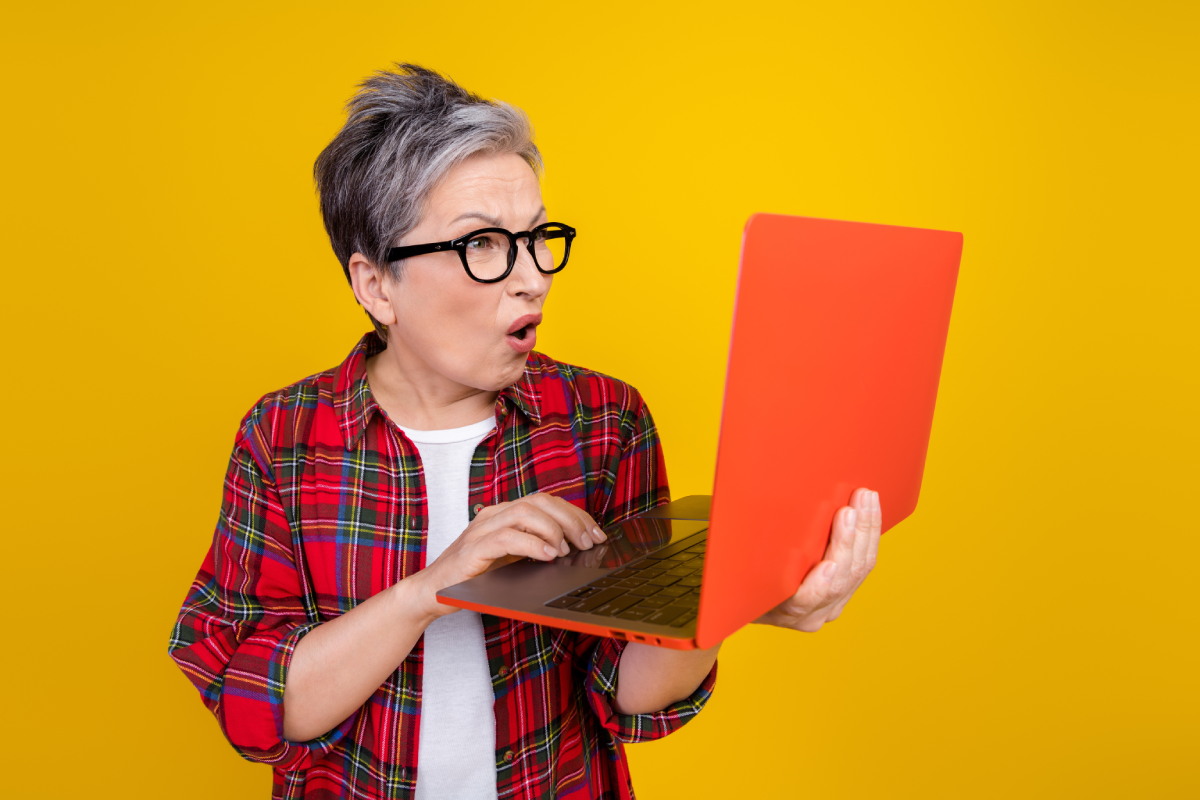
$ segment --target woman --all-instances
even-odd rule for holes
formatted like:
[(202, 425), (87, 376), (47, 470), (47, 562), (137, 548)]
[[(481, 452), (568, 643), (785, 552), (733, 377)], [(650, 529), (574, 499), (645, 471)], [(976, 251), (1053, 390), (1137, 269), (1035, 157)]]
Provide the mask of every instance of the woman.
[[(438, 605), (435, 592), (519, 557), (545, 560), (604, 541), (603, 527), (668, 502), (663, 456), (649, 411), (633, 387), (533, 352), (544, 303), (556, 273), (568, 264), (574, 229), (549, 217), (539, 194), (540, 157), (524, 114), (506, 105), (483, 100), (433, 72), (408, 64), (364, 82), (341, 132), (319, 157), (315, 169), (326, 228), (358, 301), (375, 324), (341, 366), (265, 396), (246, 416), (235, 440), (216, 536), (171, 636), (171, 652), (242, 755), (275, 766), (274, 797), (632, 797), (622, 743), (658, 738), (681, 726), (703, 707), (714, 685), (716, 650), (681, 652), (576, 634)], [(795, 597), (760, 621), (807, 631), (835, 618), (874, 562), (879, 530), (878, 500), (861, 489), (835, 522), (831, 559), (814, 569)]]

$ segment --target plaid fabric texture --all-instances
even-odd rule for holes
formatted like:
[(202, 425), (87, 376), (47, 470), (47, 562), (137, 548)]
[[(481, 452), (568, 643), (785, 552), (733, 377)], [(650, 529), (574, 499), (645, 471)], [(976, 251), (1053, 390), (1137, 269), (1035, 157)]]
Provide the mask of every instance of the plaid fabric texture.
[[(342, 365), (264, 397), (245, 417), (236, 438), (213, 544), (186, 598), (170, 639), (170, 655), (197, 688), (233, 746), (247, 759), (274, 765), (274, 798), (410, 798), (415, 790), (422, 685), (422, 641), (359, 710), (325, 736), (303, 743), (283, 739), (283, 691), (292, 651), (307, 632), (425, 566), (426, 497), (417, 450), (374, 401), (366, 381), (365, 360), (384, 346), (372, 332), (364, 336)], [(623, 642), (483, 615), (485, 637), (495, 699), (497, 785), (499, 798), (632, 798), (633, 792), (622, 743), (657, 739), (680, 727), (704, 707), (715, 681), (715, 667), (694, 695), (656, 714), (620, 715), (612, 708)], [(521, 381), (502, 391), (496, 405), (497, 428), (481, 442), (471, 464), (469, 505), (490, 505), (540, 491), (552, 493), (588, 510), (603, 526), (639, 514), (669, 499), (663, 457), (652, 418), (636, 390), (619, 381), (532, 353)]]

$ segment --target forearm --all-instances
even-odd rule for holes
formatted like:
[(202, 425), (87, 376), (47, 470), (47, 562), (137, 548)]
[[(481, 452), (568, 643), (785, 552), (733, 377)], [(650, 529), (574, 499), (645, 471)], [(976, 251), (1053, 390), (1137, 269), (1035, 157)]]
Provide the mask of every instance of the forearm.
[(711, 670), (721, 644), (707, 650), (678, 651), (631, 642), (624, 648), (618, 671), (618, 684), (614, 707), (621, 714), (655, 713), (674, 703), (687, 698), (697, 689)]
[(350, 611), (315, 628), (302, 638), (296, 647), (287, 673), (284, 696), (284, 737), (291, 741), (306, 741), (328, 732), (348, 717), (378, 689), (407, 656), (434, 616), (428, 613), (427, 601), (418, 573), (363, 602)]

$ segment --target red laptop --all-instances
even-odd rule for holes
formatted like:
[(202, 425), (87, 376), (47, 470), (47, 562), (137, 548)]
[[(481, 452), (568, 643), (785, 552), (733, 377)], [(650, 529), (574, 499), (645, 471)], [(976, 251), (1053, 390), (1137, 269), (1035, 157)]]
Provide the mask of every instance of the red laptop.
[(824, 557), (834, 514), (860, 485), (880, 492), (884, 531), (913, 513), (918, 500), (962, 246), (961, 233), (758, 213), (748, 220), (744, 233), (713, 494), (688, 497), (606, 530), (610, 540), (587, 551), (573, 551), (554, 562), (519, 561), (439, 592), (439, 602), (508, 618), (679, 649), (708, 648), (792, 595), (810, 569)]

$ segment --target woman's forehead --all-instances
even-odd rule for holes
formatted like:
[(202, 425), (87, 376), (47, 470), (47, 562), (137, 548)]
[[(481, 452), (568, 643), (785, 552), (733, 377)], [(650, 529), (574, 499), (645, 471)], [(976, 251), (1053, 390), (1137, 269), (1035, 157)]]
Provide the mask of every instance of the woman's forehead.
[(527, 217), (536, 216), (542, 207), (540, 185), (534, 172), (520, 156), (513, 154), (473, 156), (452, 169), (430, 195), (428, 209), (431, 220), (447, 224), (467, 214), (480, 214), (488, 218), (505, 220), (511, 224), (524, 224)]

